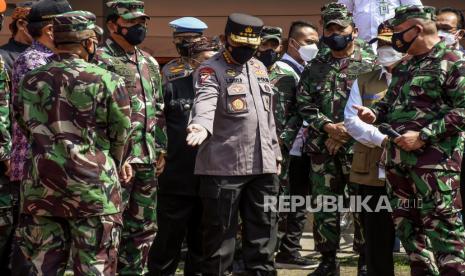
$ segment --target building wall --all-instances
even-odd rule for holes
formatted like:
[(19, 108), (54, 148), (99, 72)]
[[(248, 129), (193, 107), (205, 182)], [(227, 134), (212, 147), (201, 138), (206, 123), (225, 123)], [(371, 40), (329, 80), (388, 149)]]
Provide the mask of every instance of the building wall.
[[(232, 1), (222, 0), (145, 0), (146, 6), (146, 11), (151, 17), (149, 24), (149, 35), (143, 46), (156, 56), (160, 58), (177, 56), (175, 50), (172, 44), (172, 31), (167, 24), (178, 17), (189, 16), (195, 16), (206, 22), (210, 26), (205, 35), (214, 36), (223, 33), (227, 15), (233, 12), (242, 12), (252, 14), (261, 17), (267, 25), (279, 26), (283, 28), (285, 33), (287, 33), (290, 22), (298, 19), (303, 19), (318, 23), (321, 6), (332, 1), (326, 0), (290, 0), (286, 1), (278, 0), (236, 0)], [(105, 0), (68, 0), (75, 9), (89, 10), (98, 16), (98, 23), (103, 27), (104, 9), (104, 4)], [(423, 4), (440, 7), (451, 6), (465, 10), (465, 0), (423, 0)], [(9, 22), (8, 16), (5, 21), (5, 26), (0, 33), (0, 44), (9, 39), (9, 32), (7, 26)], [(21, 2), (21, 0), (12, 0), (13, 3)]]

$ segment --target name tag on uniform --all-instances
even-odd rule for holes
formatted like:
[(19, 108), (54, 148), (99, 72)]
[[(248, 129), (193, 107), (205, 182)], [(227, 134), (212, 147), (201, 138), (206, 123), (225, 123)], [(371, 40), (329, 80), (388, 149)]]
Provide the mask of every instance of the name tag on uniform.
[(389, 3), (384, 0), (380, 0), (379, 5), (379, 14), (382, 16), (388, 15), (389, 13)]

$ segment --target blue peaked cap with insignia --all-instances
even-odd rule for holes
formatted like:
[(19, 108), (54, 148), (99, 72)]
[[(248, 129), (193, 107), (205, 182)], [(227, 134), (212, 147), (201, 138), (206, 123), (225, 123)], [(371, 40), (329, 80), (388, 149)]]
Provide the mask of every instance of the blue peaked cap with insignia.
[(182, 17), (170, 22), (168, 25), (174, 29), (174, 33), (197, 33), (202, 34), (204, 30), (208, 28), (208, 26), (202, 21), (194, 17)]

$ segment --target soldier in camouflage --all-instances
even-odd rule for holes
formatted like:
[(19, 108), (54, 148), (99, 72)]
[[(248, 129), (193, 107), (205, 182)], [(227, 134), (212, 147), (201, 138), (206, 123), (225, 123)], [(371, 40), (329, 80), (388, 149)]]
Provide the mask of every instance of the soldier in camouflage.
[[(305, 151), (310, 154), (311, 164), (312, 194), (313, 198), (320, 196), (340, 196), (344, 194), (345, 189), (353, 190), (348, 181), (352, 156), (352, 140), (344, 126), (344, 108), (348, 99), (351, 87), (358, 75), (374, 70), (376, 58), (370, 46), (357, 38), (357, 31), (353, 23), (352, 16), (343, 4), (331, 3), (324, 8), (323, 15), (324, 24), (323, 41), (332, 51), (320, 54), (308, 64), (302, 75), (297, 94), (297, 101), (299, 114), (309, 125), (309, 137), (305, 146)], [(326, 212), (320, 211), (314, 213), (314, 226), (315, 248), (324, 255), (318, 269), (310, 275), (331, 275), (339, 272), (339, 266), (336, 260), (336, 251), (339, 247), (340, 235), (340, 214), (336, 212)], [(363, 238), (360, 219), (354, 213), (355, 231), (354, 250), (360, 253), (359, 266), (360, 271), (365, 269), (363, 257)]]
[[(11, 140), (10, 106), (9, 105), (10, 101), (9, 78), (6, 70), (4, 61), (2, 57), (0, 57), (0, 274), (7, 275), (10, 273), (8, 266), (9, 262), (9, 257), (11, 250), (11, 241), (14, 228), (13, 217), (13, 188), (10, 184), (9, 177), (11, 146), (12, 145)], [(0, 14), (5, 11), (6, 5), (4, 1), (0, 1)]]
[(388, 144), (386, 159), (388, 190), (392, 195), (393, 217), (397, 232), (409, 256), (412, 275), (465, 275), (465, 236), (462, 221), (459, 215), (460, 207), (459, 192), (460, 172), (465, 136), (465, 62), (462, 53), (449, 47), (439, 38), (435, 22), (435, 9), (431, 7), (415, 6), (402, 6), (397, 9), (393, 22), (394, 34), (392, 39), (393, 47), (398, 51), (410, 54), (413, 58), (398, 65), (393, 72), (393, 78), (386, 97), (372, 108), (357, 106), (359, 118), (368, 123), (388, 123), (401, 135)]
[(97, 50), (96, 61), (98, 65), (123, 77), (131, 100), (131, 120), (133, 129), (128, 142), (128, 161), (133, 167), (135, 174), (133, 181), (123, 187), (123, 203), (125, 207), (123, 215), (124, 224), (118, 268), (119, 275), (143, 275), (146, 271), (146, 265), (148, 253), (156, 233), (156, 198), (157, 176), (163, 171), (166, 148), (166, 134), (163, 107), (162, 83), (158, 64), (156, 60), (137, 46), (143, 42), (147, 31), (146, 22), (149, 18), (144, 12), (144, 3), (140, 1), (126, 0), (118, 0), (107, 3), (109, 14), (107, 18), (107, 25), (110, 35), (102, 47)]
[(168, 24), (173, 28), (173, 42), (180, 57), (174, 59), (164, 65), (162, 72), (163, 84), (179, 79), (187, 77), (193, 73), (193, 68), (190, 63), (189, 52), (189, 46), (192, 43), (200, 40), (204, 32), (208, 27), (204, 22), (194, 17), (183, 17), (172, 21)]
[[(278, 27), (264, 26), (261, 35), (261, 44), (256, 52), (255, 57), (263, 63), (268, 70), (270, 81), (273, 85), (274, 99), (274, 104), (273, 108), (276, 124), (276, 129), (278, 136), (283, 130), (287, 122), (288, 118), (292, 116), (294, 110), (290, 109), (289, 106), (293, 102), (288, 98), (292, 97), (280, 91), (276, 86), (277, 81), (282, 78), (285, 73), (277, 66), (276, 62), (281, 58), (283, 46), (282, 43), (282, 29)], [(287, 169), (282, 169), (280, 176), (281, 185), (287, 186)], [(286, 161), (288, 158), (283, 153), (283, 165), (287, 168)], [(288, 82), (280, 87), (288, 86)], [(281, 152), (282, 151), (283, 147), (281, 147)]]
[(95, 51), (97, 43), (97, 34), (102, 35), (102, 29), (95, 25), (95, 15), (84, 10), (58, 15), (54, 20), (54, 36), (58, 52), (51, 62), (30, 72), (21, 82), (15, 110), (15, 117), (28, 138), (31, 148), (27, 177), (22, 183), (21, 196), (21, 215), (17, 232), (22, 258), (16, 262), (29, 262), (32, 270), (19, 275), (63, 275), (71, 257), (75, 275), (114, 275), (116, 271), (116, 259), (122, 223), (122, 209), (121, 186), (117, 174), (124, 160), (124, 150), (130, 128), (130, 104), (123, 80), (118, 76), (88, 62)]
[[(4, 58), (0, 56), (0, 274), (5, 275), (10, 274), (9, 263), (11, 248), (12, 235), (14, 231), (14, 211), (16, 210), (14, 207), (14, 192), (12, 184), (9, 180), (10, 166), (11, 148), (12, 144), (11, 137), (10, 106), (10, 100), (9, 79)], [(2, 0), (0, 3), (0, 11), (1, 17), (6, 10), (6, 3)]]
[[(307, 22), (301, 21), (292, 22), (290, 33), (290, 44), (289, 48), (294, 49), (295, 56), (300, 57), (302, 63), (298, 62), (288, 54), (281, 60), (283, 47), (282, 42), (282, 28), (265, 26), (261, 34), (262, 41), (255, 56), (268, 68), (269, 79), (273, 87), (273, 108), (278, 138), (283, 157), (282, 168), (280, 175), (281, 194), (285, 194), (305, 196), (309, 195), (310, 185), (307, 180), (309, 175), (308, 169), (304, 172), (297, 169), (302, 162), (296, 162), (302, 158), (295, 156), (290, 157), (290, 152), (293, 148), (294, 139), (302, 124), (302, 119), (297, 115), (296, 98), (297, 86), (305, 63), (314, 57), (318, 51), (315, 43), (318, 39), (318, 34), (314, 26)], [(280, 268), (309, 268), (317, 263), (302, 257), (299, 252), (301, 248), (300, 243), (306, 219), (306, 209), (303, 205), (294, 212), (280, 213), (282, 237), (280, 244), (280, 252), (276, 258), (276, 265)], [(292, 170), (290, 166), (291, 161), (293, 165)]]

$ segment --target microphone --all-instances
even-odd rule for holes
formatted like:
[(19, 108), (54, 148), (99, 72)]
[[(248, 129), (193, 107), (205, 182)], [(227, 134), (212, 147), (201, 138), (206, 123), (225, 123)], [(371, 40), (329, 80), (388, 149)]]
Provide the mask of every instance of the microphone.
[(389, 124), (383, 123), (378, 128), (381, 133), (387, 135), (389, 138), (394, 139), (401, 136), (401, 134), (400, 134), (392, 128)]
[[(401, 136), (401, 134), (400, 134), (392, 128), (389, 124), (383, 123), (378, 128), (381, 133), (387, 135), (390, 139), (394, 139)], [(423, 151), (422, 149), (418, 149), (413, 151), (412, 152), (417, 155), (420, 155), (424, 152)]]

